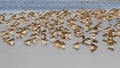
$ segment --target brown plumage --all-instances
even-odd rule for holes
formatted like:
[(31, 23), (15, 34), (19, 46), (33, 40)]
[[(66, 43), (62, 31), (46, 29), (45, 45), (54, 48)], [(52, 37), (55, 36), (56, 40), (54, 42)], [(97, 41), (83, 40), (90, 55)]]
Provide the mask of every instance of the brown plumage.
[(98, 46), (97, 45), (92, 43), (91, 46), (91, 52), (95, 52), (97, 50)]
[(79, 50), (79, 46), (80, 44), (81, 43), (77, 42), (73, 44), (73, 47), (75, 50)]
[(10, 39), (6, 41), (8, 45), (9, 44), (10, 46), (14, 46), (15, 45), (15, 41), (14, 43), (15, 39), (13, 38), (11, 39)]

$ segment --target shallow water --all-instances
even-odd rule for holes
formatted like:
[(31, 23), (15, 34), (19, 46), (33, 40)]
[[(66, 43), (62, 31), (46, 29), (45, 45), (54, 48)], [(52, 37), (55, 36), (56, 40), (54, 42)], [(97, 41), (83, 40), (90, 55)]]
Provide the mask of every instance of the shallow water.
[(50, 0), (45, 1), (47, 0), (28, 0), (30, 1), (26, 0), (14, 0), (16, 1), (12, 0), (9, 1), (5, 0), (1, 0), (0, 3), (0, 10), (1, 8), (0, 12), (1, 11), (5, 10), (3, 11), (10, 10), (24, 10), (22, 9), (31, 10), (40, 10), (38, 11), (43, 10), (55, 10), (66, 9), (75, 10), (81, 8), (85, 8), (89, 9), (87, 8), (94, 9), (107, 9), (116, 8), (120, 8), (120, 2), (83, 2), (75, 0), (76, 1), (69, 0), (71, 1), (63, 0), (56, 0), (58, 1), (53, 0), (49, 1)]
[[(41, 44), (39, 41), (37, 45), (34, 45), (30, 47), (25, 46), (22, 39), (15, 41), (16, 42), (16, 46), (15, 47), (11, 47), (9, 46), (4, 42), (3, 41), (1, 37), (0, 39), (0, 68), (106, 68), (120, 68), (120, 52), (120, 48), (119, 43), (120, 45), (120, 40), (118, 40), (118, 44), (115, 45), (115, 50), (116, 51), (112, 52), (106, 49), (107, 47), (108, 46), (101, 41), (99, 42), (98, 46), (100, 46), (98, 50), (93, 54), (89, 51), (90, 49), (88, 47), (80, 45), (80, 50), (79, 52), (75, 51), (72, 47), (73, 42), (79, 41), (77, 39), (73, 39), (73, 41), (66, 42), (68, 43), (66, 50), (62, 51), (64, 50), (57, 49), (51, 44), (47, 45), (49, 46), (44, 47), (39, 44)], [(40, 0), (18, 0), (0, 0), (0, 13), (17, 13), (25, 9), (29, 11), (42, 11), (46, 10), (47, 11), (52, 9), (57, 10), (63, 9), (76, 10), (80, 8), (84, 8), (99, 9), (105, 9), (120, 8), (120, 2), (88, 2), (72, 1), (56, 0), (58, 1), (52, 0), (53, 1), (46, 0), (48, 1)], [(7, 28), (3, 25), (1, 25), (0, 28), (0, 30), (4, 30)], [(102, 27), (104, 27), (108, 25), (108, 21), (105, 21)], [(102, 38), (99, 34), (96, 38), (102, 40)]]

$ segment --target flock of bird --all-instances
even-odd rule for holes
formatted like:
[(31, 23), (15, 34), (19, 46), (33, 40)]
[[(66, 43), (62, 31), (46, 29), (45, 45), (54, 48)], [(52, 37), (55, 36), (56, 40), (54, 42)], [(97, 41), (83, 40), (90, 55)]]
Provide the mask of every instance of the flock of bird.
[[(66, 45), (66, 41), (70, 41), (72, 38), (73, 40), (76, 38), (79, 40), (76, 42), (71, 42), (74, 44), (72, 44), (74, 49), (79, 50), (79, 46), (82, 45), (84, 45), (90, 47), (90, 51), (93, 52), (97, 50), (99, 41), (98, 42), (97, 36), (99, 36), (100, 37), (99, 33), (103, 32), (103, 34), (104, 35), (100, 36), (104, 38), (102, 41), (106, 43), (108, 45), (108, 49), (112, 51), (114, 50), (114, 45), (118, 43), (117, 42), (116, 38), (120, 38), (120, 9), (114, 8), (109, 10), (101, 9), (88, 9), (70, 10), (63, 9), (61, 10), (54, 10), (38, 12), (28, 12), (25, 10), (22, 11), (18, 13), (8, 13), (10, 14), (4, 13), (0, 14), (0, 26), (4, 25), (3, 24), (7, 26), (7, 29), (0, 32), (0, 36), (2, 37), (3, 41), (7, 43), (8, 45), (13, 46), (15, 45), (15, 40), (18, 39), (22, 39), (27, 36), (29, 37), (23, 43), (29, 46), (30, 46), (39, 42), (43, 45), (47, 45), (49, 41), (51, 43), (58, 48), (63, 49), (65, 49), (67, 44)], [(107, 20), (109, 22), (104, 29), (102, 24), (106, 22)], [(90, 35), (89, 37), (84, 34), (88, 34)], [(115, 22), (112, 21), (115, 20)], [(113, 24), (114, 22), (114, 26)]]

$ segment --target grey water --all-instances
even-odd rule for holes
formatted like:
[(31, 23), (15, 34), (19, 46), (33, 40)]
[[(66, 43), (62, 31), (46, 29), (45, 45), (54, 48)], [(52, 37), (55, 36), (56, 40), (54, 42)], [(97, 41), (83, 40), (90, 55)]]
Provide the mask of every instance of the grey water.
[(82, 8), (87, 9), (109, 9), (116, 8), (120, 8), (120, 2), (92, 2), (82, 1), (84, 2), (77, 0), (0, 0), (0, 11), (15, 10), (35, 10), (39, 11), (44, 10), (58, 10), (62, 9), (75, 10)]
[[(40, 42), (38, 42), (38, 44), (34, 46), (28, 47), (24, 45), (23, 39), (21, 40), (16, 40), (16, 45), (15, 47), (11, 47), (9, 46), (4, 42), (3, 41), (1, 37), (0, 40), (0, 68), (120, 68), (120, 40), (118, 40), (118, 42), (115, 46), (115, 51), (113, 52), (107, 50), (107, 46), (106, 44), (102, 42), (102, 37), (98, 35), (97, 39), (101, 40), (100, 41), (98, 45), (99, 46), (100, 46), (98, 50), (93, 54), (88, 50), (91, 50), (87, 47), (80, 45), (80, 50), (79, 52), (74, 50), (72, 47), (68, 47), (71, 46), (72, 46), (73, 43), (78, 41), (77, 39), (73, 39), (73, 40), (67, 43), (67, 47), (64, 51), (56, 48), (50, 44), (49, 45), (45, 47), (40, 45)], [(67, 9), (70, 10), (76, 10), (80, 8), (84, 8), (84, 9), (88, 8), (93, 9), (105, 9), (120, 8), (120, 2), (82, 2), (79, 0), (40, 0), (0, 0), (0, 13), (3, 12), (1, 13), (8, 12), (6, 13), (20, 12), (20, 11), (25, 9), (29, 11), (34, 10), (34, 11), (55, 10)], [(6, 28), (5, 26), (1, 25), (0, 28), (0, 30), (5, 30)], [(104, 27), (108, 25), (108, 21), (105, 21), (102, 27)]]

